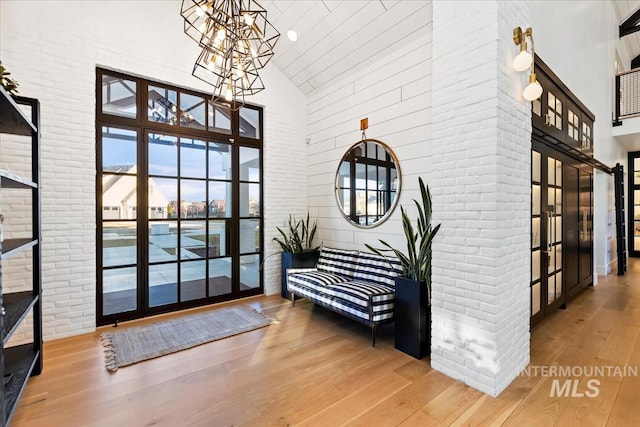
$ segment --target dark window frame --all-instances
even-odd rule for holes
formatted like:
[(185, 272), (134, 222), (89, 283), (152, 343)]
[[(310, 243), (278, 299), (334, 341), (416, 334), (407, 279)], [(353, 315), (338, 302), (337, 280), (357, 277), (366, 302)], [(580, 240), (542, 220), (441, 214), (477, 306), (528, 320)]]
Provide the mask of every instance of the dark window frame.
[[(536, 54), (535, 59), (536, 77), (543, 89), (543, 93), (539, 99), (541, 103), (541, 114), (537, 115), (534, 111), (534, 103), (532, 103), (532, 124), (534, 128), (534, 133), (545, 138), (550, 137), (557, 141), (560, 151), (566, 154), (576, 150), (586, 157), (593, 158), (594, 134), (594, 126), (595, 116), (568, 88), (547, 65)], [(550, 111), (548, 103), (549, 91), (562, 102), (561, 129), (556, 128), (554, 120), (552, 125), (548, 123), (547, 114), (555, 114), (555, 111)], [(569, 124), (568, 111), (570, 110), (579, 117), (578, 141), (571, 137), (568, 132)], [(587, 146), (583, 146), (583, 123), (590, 127), (591, 134)]]
[[(264, 293), (264, 275), (262, 269), (258, 271), (259, 287), (242, 290), (240, 286), (240, 256), (258, 255), (260, 264), (264, 259), (264, 175), (263, 171), (264, 111), (260, 106), (247, 105), (243, 107), (258, 111), (257, 139), (239, 135), (240, 110), (228, 110), (231, 130), (227, 133), (224, 129), (210, 130), (209, 111), (225, 103), (212, 104), (211, 95), (191, 89), (101, 67), (96, 67), (96, 237), (97, 257), (96, 270), (97, 290), (96, 319), (98, 326), (188, 308), (260, 294)], [(177, 184), (177, 202), (180, 206), (180, 182), (185, 179), (205, 182), (207, 200), (209, 204), (209, 182), (230, 182), (232, 188), (231, 217), (210, 217), (209, 205), (205, 207), (205, 215), (201, 218), (181, 218), (179, 211), (176, 218), (157, 219), (149, 218), (148, 205), (149, 179), (159, 177), (148, 173), (147, 156), (147, 138), (150, 133), (164, 134), (179, 138), (197, 139), (206, 142), (206, 170), (204, 178), (180, 177), (180, 158), (178, 153), (178, 169), (175, 177)], [(136, 131), (137, 144), (136, 161), (138, 169), (136, 175), (122, 174), (137, 177), (137, 206), (145, 209), (137, 209), (137, 219), (103, 219), (104, 207), (102, 201), (102, 177), (104, 173), (102, 162), (102, 126), (119, 128)], [(103, 270), (124, 267), (119, 265), (103, 267), (103, 223), (105, 222), (135, 222), (137, 226), (137, 264), (137, 289), (137, 310), (122, 313), (103, 315)], [(178, 226), (177, 247), (180, 248), (180, 225), (182, 221), (204, 221), (206, 238), (208, 242), (211, 221), (219, 220), (224, 222), (228, 235), (225, 244), (225, 256), (211, 257), (206, 253), (204, 257), (191, 260), (182, 260), (178, 253), (175, 261), (149, 263), (149, 225), (158, 220), (175, 221)], [(148, 278), (149, 266), (164, 263), (175, 263), (178, 270), (178, 295), (180, 291), (180, 264), (194, 261), (205, 261), (205, 298), (181, 302), (179, 295), (176, 303), (154, 307), (148, 305)], [(151, 121), (148, 117), (148, 86), (157, 86), (176, 91), (176, 118), (181, 116), (181, 93), (203, 98), (205, 102), (205, 121), (203, 129)], [(249, 147), (259, 150), (259, 182), (251, 182), (260, 186), (259, 216), (240, 217), (238, 194), (241, 183), (246, 182), (239, 179), (239, 147)], [(102, 112), (102, 78), (103, 74), (134, 81), (136, 85), (136, 118)], [(209, 259), (232, 258), (232, 293), (223, 295), (210, 296), (209, 279)], [(209, 179), (209, 143), (229, 143), (232, 165), (232, 176), (229, 180)], [(244, 219), (260, 220), (259, 246), (255, 252), (240, 253), (240, 222)]]

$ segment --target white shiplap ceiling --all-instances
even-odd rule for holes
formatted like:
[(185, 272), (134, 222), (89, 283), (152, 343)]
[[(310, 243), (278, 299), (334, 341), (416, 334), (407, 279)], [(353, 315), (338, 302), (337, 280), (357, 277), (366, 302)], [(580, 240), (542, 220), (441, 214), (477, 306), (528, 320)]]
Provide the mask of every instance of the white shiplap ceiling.
[[(640, 0), (611, 0), (613, 1), (617, 16), (619, 25), (621, 24), (635, 12), (640, 8)], [(632, 34), (624, 36), (622, 39), (625, 43), (629, 52), (631, 60), (640, 54), (640, 31)], [(628, 64), (623, 64), (626, 71), (630, 68), (630, 63)]]
[[(393, 48), (398, 43), (410, 40), (430, 25), (430, 18), (426, 13), (430, 8), (430, 1), (424, 0), (346, 0), (342, 1), (334, 0), (271, 0), (259, 2), (267, 11), (269, 20), (281, 34), (272, 61), (304, 94), (309, 94), (334, 81), (342, 75), (379, 59), (381, 53)], [(290, 28), (298, 34), (298, 40), (293, 42), (285, 35)]]
[[(431, 20), (425, 12), (430, 11), (430, 0), (266, 0), (259, 3), (268, 10), (268, 19), (281, 34), (272, 61), (304, 94), (310, 94), (335, 80), (343, 74), (365, 66), (379, 58), (381, 53), (404, 41), (408, 41), (421, 31), (425, 31)], [(612, 0), (620, 24), (640, 7), (640, 0)], [(640, 32), (623, 37), (632, 59), (640, 54)], [(292, 42), (285, 35), (290, 28), (298, 34), (298, 41)], [(626, 70), (631, 64), (624, 64)]]

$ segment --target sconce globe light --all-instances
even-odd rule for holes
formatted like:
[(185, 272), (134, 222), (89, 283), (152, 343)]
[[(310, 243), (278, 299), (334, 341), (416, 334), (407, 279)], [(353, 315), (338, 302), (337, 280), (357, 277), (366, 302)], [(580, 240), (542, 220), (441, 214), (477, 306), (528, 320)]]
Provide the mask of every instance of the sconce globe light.
[[(537, 99), (542, 95), (543, 89), (539, 82), (536, 81), (534, 58), (535, 53), (534, 42), (532, 34), (532, 28), (530, 27), (523, 31), (520, 26), (513, 29), (513, 40), (515, 44), (520, 46), (520, 52), (514, 59), (512, 63), (514, 70), (521, 72), (526, 70), (530, 67), (529, 83), (523, 92), (523, 97), (529, 101), (533, 101)], [(528, 36), (531, 41), (531, 53), (528, 53), (526, 39)]]
[(520, 72), (524, 71), (531, 66), (533, 59), (532, 55), (527, 51), (527, 45), (525, 41), (520, 45), (521, 47), (520, 53), (514, 58), (512, 65), (513, 65), (514, 70)]
[(529, 85), (524, 89), (523, 93), (523, 97), (528, 101), (533, 101), (537, 99), (542, 95), (543, 89), (539, 82), (538, 83), (535, 76), (532, 72), (529, 77)]

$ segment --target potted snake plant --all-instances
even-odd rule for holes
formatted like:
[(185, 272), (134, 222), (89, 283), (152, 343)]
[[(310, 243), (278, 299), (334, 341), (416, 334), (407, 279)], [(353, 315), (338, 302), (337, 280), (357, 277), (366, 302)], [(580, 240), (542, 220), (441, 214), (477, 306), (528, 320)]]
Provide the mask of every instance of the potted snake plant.
[(286, 277), (286, 270), (290, 268), (310, 268), (316, 266), (319, 256), (319, 246), (312, 246), (314, 241), (317, 229), (317, 220), (310, 224), (309, 214), (307, 213), (306, 219), (297, 219), (290, 214), (287, 226), (284, 230), (279, 227), (275, 227), (280, 234), (272, 239), (281, 247), (281, 294), (283, 298), (290, 299), (291, 296), (287, 289)]
[(421, 203), (413, 199), (418, 212), (415, 227), (406, 211), (401, 207), (402, 224), (407, 247), (405, 252), (393, 247), (383, 240), (378, 240), (384, 248), (375, 248), (366, 244), (368, 249), (379, 255), (386, 256), (391, 252), (399, 259), (403, 269), (403, 275), (395, 279), (395, 348), (400, 350), (418, 359), (422, 359), (430, 353), (431, 322), (431, 276), (432, 242), (440, 227), (440, 223), (434, 227), (431, 223), (432, 211), (431, 195), (428, 187), (419, 177), (419, 184), (421, 195)]

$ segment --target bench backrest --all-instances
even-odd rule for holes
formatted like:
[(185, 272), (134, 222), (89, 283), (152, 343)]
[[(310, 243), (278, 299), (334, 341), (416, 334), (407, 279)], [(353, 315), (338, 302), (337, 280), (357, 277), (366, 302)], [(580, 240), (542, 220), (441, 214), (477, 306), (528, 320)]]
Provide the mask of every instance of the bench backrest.
[(340, 275), (349, 278), (353, 278), (356, 267), (359, 251), (355, 250), (345, 250), (326, 247), (322, 247), (320, 251), (320, 256), (316, 268), (320, 271), (328, 272)]
[(361, 252), (356, 250), (348, 250), (325, 247), (321, 247), (320, 256), (316, 267), (320, 271), (330, 272), (351, 279), (355, 279), (361, 281), (378, 283), (393, 287), (395, 286), (394, 278), (402, 274), (402, 267), (397, 258), (391, 256), (387, 257), (365, 252)]
[(395, 289), (395, 278), (402, 274), (402, 265), (396, 257), (390, 256), (386, 257), (370, 253), (360, 252), (357, 262), (356, 269), (354, 273), (354, 279), (362, 281), (384, 284)]

